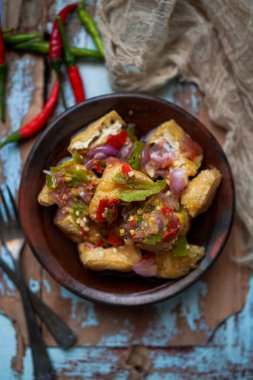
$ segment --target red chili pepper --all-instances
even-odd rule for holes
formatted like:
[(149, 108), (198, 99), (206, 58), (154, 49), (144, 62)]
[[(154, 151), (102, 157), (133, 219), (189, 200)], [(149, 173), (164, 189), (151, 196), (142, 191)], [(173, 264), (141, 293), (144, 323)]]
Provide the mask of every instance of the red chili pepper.
[(72, 53), (65, 34), (63, 24), (60, 17), (58, 15), (57, 20), (60, 32), (62, 43), (64, 51), (64, 58), (66, 63), (68, 67), (68, 73), (70, 81), (74, 94), (76, 102), (77, 103), (83, 102), (85, 99), (85, 93), (83, 85), (79, 71), (77, 66), (76, 65), (76, 61), (75, 57)]
[(128, 135), (127, 131), (123, 131), (119, 133), (120, 134), (109, 136), (106, 143), (106, 144), (116, 148), (121, 148), (127, 140)]
[(169, 232), (163, 235), (163, 240), (166, 240), (170, 238), (170, 239), (176, 235), (178, 231), (178, 229), (171, 229)]
[(1, 119), (4, 123), (5, 119), (5, 91), (6, 73), (7, 71), (5, 59), (5, 49), (3, 36), (1, 28), (0, 30), (0, 111)]
[(76, 103), (79, 103), (85, 100), (85, 96), (84, 89), (81, 77), (77, 66), (69, 66), (67, 70), (68, 70), (68, 74), (71, 85), (74, 91), (74, 94)]
[(112, 221), (116, 219), (118, 215), (117, 204), (118, 206), (119, 200), (117, 199), (104, 199), (100, 200), (96, 215), (96, 218), (98, 222), (107, 222), (108, 220), (104, 214), (106, 210), (106, 209), (111, 210), (112, 208), (113, 212)]
[(19, 130), (14, 132), (10, 135), (2, 142), (0, 144), (0, 148), (7, 144), (11, 142), (16, 142), (23, 139), (30, 137), (42, 129), (45, 124), (51, 115), (57, 103), (58, 98), (59, 94), (59, 85), (58, 81), (56, 81), (51, 92), (49, 97), (42, 111), (31, 121), (25, 125), (20, 128)]
[(110, 231), (107, 242), (111, 245), (115, 246), (119, 246), (122, 242), (120, 238), (118, 238), (115, 234), (114, 235), (112, 231)]
[[(62, 101), (65, 109), (67, 108), (61, 78), (61, 74), (60, 70), (61, 60), (62, 44), (60, 32), (57, 20), (54, 20), (52, 32), (50, 37), (49, 54), (49, 58), (51, 62), (52, 68), (53, 68), (55, 72), (60, 85), (60, 89)], [(61, 19), (63, 23), (64, 23), (68, 14), (73, 11), (77, 7), (77, 3), (74, 3), (69, 5), (65, 7), (60, 11), (58, 15)]]
[(101, 240), (99, 240), (96, 244), (95, 246), (98, 247), (103, 247), (104, 246), (104, 242)]
[(130, 165), (128, 163), (124, 162), (122, 165), (122, 172), (123, 174), (128, 175), (128, 173), (132, 171), (132, 169)]
[(166, 205), (164, 206), (163, 206), (162, 210), (161, 210), (163, 215), (166, 216), (167, 216), (174, 210), (172, 208)]

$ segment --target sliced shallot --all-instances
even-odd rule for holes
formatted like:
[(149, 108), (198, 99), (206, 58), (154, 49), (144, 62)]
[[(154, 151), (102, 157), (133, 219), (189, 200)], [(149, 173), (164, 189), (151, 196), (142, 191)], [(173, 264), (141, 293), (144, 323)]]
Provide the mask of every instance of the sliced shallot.
[(169, 179), (169, 184), (172, 191), (177, 194), (180, 194), (186, 186), (188, 182), (188, 179), (185, 170), (181, 168), (175, 168), (170, 172)]
[(141, 261), (133, 266), (133, 271), (137, 274), (143, 277), (151, 277), (156, 276), (157, 272), (157, 266), (155, 262), (155, 258), (154, 255), (146, 255), (147, 257), (144, 256)]

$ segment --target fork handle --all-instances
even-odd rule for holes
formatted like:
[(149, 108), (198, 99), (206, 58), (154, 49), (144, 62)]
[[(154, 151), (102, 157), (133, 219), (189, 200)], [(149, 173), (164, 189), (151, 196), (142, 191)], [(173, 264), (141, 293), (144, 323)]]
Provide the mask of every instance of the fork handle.
[[(35, 310), (38, 315), (42, 320), (53, 337), (60, 347), (64, 349), (68, 349), (75, 344), (77, 340), (77, 336), (63, 320), (48, 306), (35, 294), (28, 289)], [(0, 258), (0, 266), (4, 271), (9, 276), (16, 286), (18, 285), (17, 282), (18, 282), (16, 273)]]
[(16, 272), (18, 276), (18, 280), (19, 288), (23, 305), (24, 313), (26, 318), (26, 322), (32, 354), (34, 370), (34, 379), (39, 380), (54, 380), (54, 371), (49, 357), (47, 351), (46, 347), (41, 334), (31, 302), (28, 291), (26, 286), (21, 267), (21, 260), (16, 261)]

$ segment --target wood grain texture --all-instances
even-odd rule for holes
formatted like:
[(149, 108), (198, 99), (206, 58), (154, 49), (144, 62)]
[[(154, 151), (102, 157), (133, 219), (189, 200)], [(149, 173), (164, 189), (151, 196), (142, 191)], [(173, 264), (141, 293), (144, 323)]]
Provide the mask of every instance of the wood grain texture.
[[(140, 311), (124, 310), (94, 304), (81, 300), (61, 287), (41, 268), (28, 248), (25, 254), (25, 265), (26, 277), (31, 288), (45, 300), (77, 333), (79, 337), (77, 347), (67, 353), (58, 349), (48, 332), (43, 327), (43, 331), (59, 379), (131, 379), (140, 377), (148, 362), (146, 380), (167, 379), (171, 380), (220, 379), (251, 379), (253, 375), (251, 367), (253, 339), (252, 311), (253, 303), (253, 285), (248, 269), (239, 267), (232, 261), (231, 256), (243, 255), (245, 251), (246, 237), (240, 222), (236, 221), (229, 243), (220, 258), (209, 272), (196, 284), (186, 292), (171, 300), (155, 306), (144, 308)], [(0, 270), (0, 322), (1, 340), (8, 343), (0, 343), (1, 360), (0, 365), (1, 378), (10, 380), (22, 369), (23, 379), (28, 380), (32, 379), (30, 351), (26, 348), (27, 338), (24, 320), (18, 294), (6, 276)], [(42, 106), (43, 64), (42, 59), (29, 55), (19, 55), (12, 53), (8, 55), (9, 74), (8, 85), (8, 105), (9, 109), (6, 129), (1, 124), (1, 137), (5, 136), (7, 132), (18, 128), (21, 122), (30, 119)], [(42, 28), (53, 18), (55, 6), (57, 10), (71, 1), (61, 0), (28, 1), (24, 0), (6, 1), (5, 25), (23, 31)], [(221, 142), (224, 134), (217, 128), (211, 125), (202, 104), (202, 97), (194, 85), (186, 85), (173, 81), (160, 90), (156, 91), (156, 95), (173, 100), (199, 117)], [(1, 167), (0, 178), (8, 182), (13, 191), (17, 191), (19, 181), (21, 160), (25, 160), (34, 140), (22, 145), (21, 157), (19, 148), (11, 146), (0, 152)], [(80, 67), (89, 97), (112, 91), (109, 85), (106, 71), (101, 64), (81, 64)], [(75, 44), (93, 46), (83, 31), (79, 32), (80, 25), (75, 20), (74, 29), (69, 31), (74, 37)], [(131, 345), (139, 345), (148, 347), (144, 352), (134, 351), (134, 359), (131, 359)], [(73, 101), (71, 90), (66, 82), (66, 91), (69, 103)], [(63, 109), (59, 105), (58, 113)]]

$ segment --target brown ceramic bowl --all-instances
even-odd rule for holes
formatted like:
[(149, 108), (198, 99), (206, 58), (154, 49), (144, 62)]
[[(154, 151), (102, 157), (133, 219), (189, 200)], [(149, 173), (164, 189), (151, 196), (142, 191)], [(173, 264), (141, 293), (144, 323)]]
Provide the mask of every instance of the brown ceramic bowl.
[[(29, 156), (23, 171), (19, 196), (19, 205), (22, 225), (28, 241), (35, 255), (46, 270), (62, 285), (78, 295), (87, 299), (115, 305), (141, 305), (163, 300), (174, 295), (193, 284), (210, 266), (221, 252), (228, 238), (234, 215), (234, 187), (230, 169), (226, 158), (219, 144), (207, 129), (194, 117), (179, 107), (166, 101), (151, 96), (132, 94), (112, 94), (91, 99), (82, 104), (75, 106), (56, 118), (40, 137), (34, 146)], [(197, 268), (184, 277), (175, 281), (150, 280), (133, 275), (121, 276), (113, 274), (102, 274), (84, 269), (78, 258), (76, 245), (63, 235), (53, 223), (54, 207), (45, 208), (38, 204), (37, 197), (44, 183), (44, 176), (42, 171), (54, 165), (66, 155), (67, 149), (71, 136), (86, 125), (113, 109), (117, 111), (127, 122), (136, 124), (137, 133), (140, 137), (161, 123), (173, 117), (204, 149), (204, 156), (203, 169), (213, 165), (221, 171), (223, 178), (212, 205), (208, 211), (195, 219), (188, 235), (190, 242), (205, 246), (206, 255)]]

